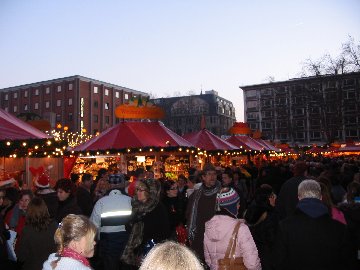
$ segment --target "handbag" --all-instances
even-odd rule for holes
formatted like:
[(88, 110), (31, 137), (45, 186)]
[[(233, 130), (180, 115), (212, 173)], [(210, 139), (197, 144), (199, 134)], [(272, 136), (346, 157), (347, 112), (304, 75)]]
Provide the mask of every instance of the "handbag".
[(226, 251), (224, 258), (218, 260), (218, 270), (246, 270), (246, 268), (243, 262), (243, 258), (241, 257), (235, 257), (236, 243), (238, 232), (241, 222), (240, 220), (235, 226)]

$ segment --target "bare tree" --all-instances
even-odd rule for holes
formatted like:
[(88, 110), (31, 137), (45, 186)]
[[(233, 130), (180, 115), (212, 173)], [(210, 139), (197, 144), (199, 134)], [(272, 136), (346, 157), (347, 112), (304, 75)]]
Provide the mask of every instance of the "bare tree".
[(267, 77), (262, 81), (270, 83), (272, 82), (275, 82), (275, 77), (273, 76), (269, 76)]
[(312, 60), (311, 58), (307, 58), (302, 64), (302, 71), (304, 76), (318, 76), (324, 74), (325, 67), (324, 65), (323, 58), (321, 58), (317, 60)]
[(351, 71), (360, 71), (360, 43), (356, 45), (353, 37), (349, 35), (348, 40), (348, 41), (343, 44), (342, 45), (343, 53), (349, 62), (351, 66)]
[(349, 71), (349, 62), (347, 59), (345, 54), (343, 53), (341, 53), (337, 58), (333, 58), (330, 54), (326, 54), (322, 57), (326, 74), (332, 74), (336, 75), (339, 74), (343, 74)]

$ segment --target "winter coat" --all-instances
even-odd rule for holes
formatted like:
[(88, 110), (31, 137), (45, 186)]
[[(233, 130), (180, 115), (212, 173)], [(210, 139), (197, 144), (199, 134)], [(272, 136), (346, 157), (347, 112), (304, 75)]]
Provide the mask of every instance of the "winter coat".
[(64, 217), (65, 217), (69, 214), (82, 214), (82, 212), (80, 208), (77, 203), (76, 198), (71, 195), (64, 201), (59, 201), (58, 203), (58, 207), (56, 215), (56, 221), (60, 223)]
[(17, 253), (17, 257), (19, 261), (24, 263), (22, 269), (25, 270), (36, 270), (41, 269), (42, 264), (47, 258), (49, 254), (56, 251), (56, 246), (54, 240), (54, 234), (58, 226), (56, 222), (54, 221), (49, 224), (47, 229), (41, 231), (37, 231), (34, 227), (26, 224), (23, 230), (22, 237), (19, 243), (19, 248)]
[[(92, 268), (88, 267), (79, 261), (72, 258), (66, 257), (62, 257), (58, 262), (56, 267), (55, 270), (92, 270)], [(51, 261), (52, 262), (58, 259), (58, 258), (55, 253), (52, 253), (44, 263), (42, 269), (45, 270), (54, 270), (51, 265)]]
[(83, 186), (79, 186), (77, 189), (76, 194), (77, 202), (84, 216), (90, 217), (94, 206), (93, 199), (91, 193), (85, 188)]
[(245, 265), (249, 270), (254, 270), (261, 269), (260, 259), (259, 258), (257, 249), (248, 227), (244, 222), (244, 220), (238, 220), (226, 215), (216, 215), (205, 224), (204, 245), (204, 250), (205, 260), (211, 269), (218, 269), (218, 260), (224, 258), (227, 248), (235, 226), (237, 222), (242, 221), (239, 230), (237, 238), (235, 254), (236, 257), (242, 257)]
[(290, 269), (293, 270), (306, 270), (310, 269), (323, 270), (354, 269), (354, 262), (355, 251), (350, 243), (350, 237), (346, 226), (337, 221), (333, 220), (328, 212), (328, 209), (320, 200), (312, 198), (307, 198), (299, 201), (297, 208), (294, 214), (280, 222), (277, 233), (274, 249), (273, 260), (275, 263), (275, 269), (280, 270)]

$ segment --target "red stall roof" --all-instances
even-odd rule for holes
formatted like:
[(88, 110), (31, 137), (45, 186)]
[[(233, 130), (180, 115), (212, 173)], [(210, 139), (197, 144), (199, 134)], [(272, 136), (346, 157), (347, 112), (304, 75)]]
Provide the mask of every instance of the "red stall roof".
[(260, 139), (255, 139), (256, 141), (265, 147), (265, 150), (279, 152), (281, 152), (280, 149), (274, 146), (270, 143), (264, 140)]
[(234, 135), (232, 136), (225, 141), (227, 141), (239, 147), (241, 147), (246, 150), (250, 150), (259, 151), (266, 150), (265, 147), (258, 142), (254, 139), (248, 136), (244, 135)]
[(212, 133), (208, 130), (207, 129), (203, 129), (197, 132), (194, 132), (183, 135), (183, 139), (184, 138), (193, 144), (197, 147), (203, 149), (207, 151), (228, 150), (235, 150), (240, 148), (224, 140)]
[(116, 150), (131, 148), (158, 147), (166, 148), (167, 147), (195, 147), (192, 144), (166, 127), (160, 122), (122, 122), (106, 130), (99, 135), (80, 145), (74, 148), (73, 151), (102, 151), (111, 149)]
[(14, 116), (4, 110), (0, 109), (0, 140), (15, 140), (38, 139), (45, 139), (52, 137), (48, 135), (30, 125)]
[(346, 146), (338, 148), (338, 150), (336, 151), (341, 152), (360, 152), (360, 145), (352, 144), (346, 144)]

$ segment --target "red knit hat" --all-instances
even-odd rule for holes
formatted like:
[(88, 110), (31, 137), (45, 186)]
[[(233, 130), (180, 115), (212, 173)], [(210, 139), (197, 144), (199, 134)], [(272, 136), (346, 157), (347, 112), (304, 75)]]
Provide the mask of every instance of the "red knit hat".
[(50, 186), (50, 179), (48, 174), (44, 173), (42, 173), (35, 182), (35, 185), (41, 188), (46, 188)]

